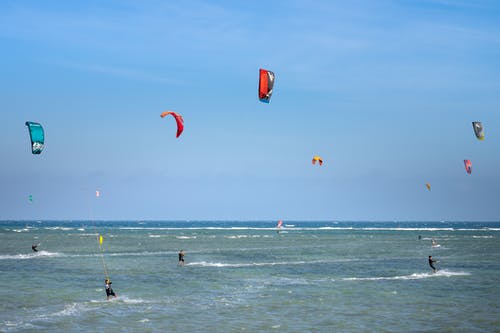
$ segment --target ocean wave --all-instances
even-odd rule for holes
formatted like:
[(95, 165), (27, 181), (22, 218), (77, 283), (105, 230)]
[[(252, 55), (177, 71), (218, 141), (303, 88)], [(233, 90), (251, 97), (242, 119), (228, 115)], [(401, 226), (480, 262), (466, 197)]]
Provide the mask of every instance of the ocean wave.
[(265, 236), (270, 237), (266, 235), (232, 235), (230, 236), (224, 236), (224, 238), (231, 239), (248, 238), (254, 238), (267, 237)]
[[(49, 258), (51, 257), (64, 258), (95, 257), (101, 256), (100, 253), (74, 254), (56, 252), (40, 251), (35, 253), (36, 252), (26, 254), (6, 255), (0, 255), (0, 260), (11, 260), (28, 259)], [(145, 256), (166, 255), (170, 256), (178, 253), (175, 251), (158, 251), (154, 252), (144, 251), (142, 252), (124, 252), (106, 253), (105, 255), (110, 257), (131, 256)], [(191, 251), (192, 254), (196, 252)]]
[(31, 231), (27, 228), (22, 228), (24, 229), (12, 229), (12, 231), (19, 233), (23, 232), (27, 232)]
[[(125, 252), (119, 253), (121, 252), (115, 253), (106, 253), (106, 256), (116, 256), (114, 257), (121, 256), (143, 256), (162, 255), (170, 255), (177, 254), (177, 252), (175, 251), (152, 251), (154, 252), (148, 251), (144, 251), (142, 252)], [(99, 254), (94, 254), (91, 256), (97, 256), (101, 254)]]
[(102, 299), (96, 300), (92, 300), (88, 303), (98, 304), (105, 303), (103, 304), (114, 303), (137, 304), (150, 303), (151, 303), (151, 301), (147, 301), (143, 299), (137, 298), (129, 298), (128, 296), (124, 295), (120, 295), (116, 297), (111, 297), (108, 301), (107, 299), (103, 297)]
[(488, 236), (479, 236), (473, 235), (472, 238), (493, 238), (495, 237), (490, 235)]
[(65, 306), (63, 310), (51, 314), (51, 316), (69, 316), (77, 314), (85, 310), (84, 308), (84, 304), (82, 303), (72, 303), (65, 305)]
[(10, 260), (15, 259), (13, 260), (24, 259), (33, 259), (51, 257), (58, 257), (63, 256), (62, 254), (57, 252), (39, 251), (40, 252), (35, 252), (26, 254), (6, 255), (0, 255), (0, 260)]
[(39, 318), (52, 317), (67, 316), (71, 316), (79, 314), (83, 312), (94, 310), (95, 308), (88, 305), (95, 304), (123, 303), (128, 304), (138, 304), (147, 303), (147, 301), (140, 299), (136, 299), (130, 298), (126, 296), (117, 296), (119, 297), (109, 299), (103, 298), (99, 300), (93, 300), (82, 302), (75, 302), (66, 304), (62, 310), (53, 313), (48, 315), (43, 315)]
[(341, 259), (343, 260), (324, 261), (326, 260), (304, 261), (295, 261), (273, 262), (265, 262), (257, 263), (259, 262), (247, 263), (233, 263), (211, 262), (202, 261), (198, 262), (186, 263), (185, 266), (210, 267), (228, 267), (232, 268), (243, 267), (250, 267), (267, 266), (290, 265), (316, 264), (321, 263), (343, 262), (352, 261), (356, 261), (349, 259)]
[[(490, 228), (486, 227), (476, 228), (464, 228), (442, 227), (339, 227), (324, 226), (320, 227), (282, 227), (281, 230), (300, 231), (332, 230), (376, 231), (500, 231), (500, 228)], [(268, 227), (119, 227), (120, 230), (225, 230), (229, 231), (234, 230), (248, 230), (271, 231), (276, 231), (276, 227), (270, 227)]]
[(98, 233), (72, 233), (70, 234), (66, 234), (69, 236), (93, 236), (95, 237), (99, 235)]
[(124, 295), (122, 295), (112, 299), (115, 302), (121, 302), (127, 304), (137, 304), (150, 303), (152, 302), (148, 301), (138, 298), (139, 299), (130, 298)]
[(454, 272), (446, 270), (440, 270), (435, 273), (415, 273), (408, 275), (400, 276), (378, 277), (355, 277), (343, 278), (340, 280), (347, 281), (368, 281), (389, 280), (412, 280), (429, 278), (446, 277), (463, 276), (467, 276), (471, 274), (464, 272)]
[(174, 238), (181, 239), (195, 239), (198, 237), (196, 236), (177, 236)]
[(59, 226), (55, 227), (46, 227), (43, 229), (50, 230), (60, 230), (65, 231), (74, 230), (74, 228), (68, 227), (62, 227)]

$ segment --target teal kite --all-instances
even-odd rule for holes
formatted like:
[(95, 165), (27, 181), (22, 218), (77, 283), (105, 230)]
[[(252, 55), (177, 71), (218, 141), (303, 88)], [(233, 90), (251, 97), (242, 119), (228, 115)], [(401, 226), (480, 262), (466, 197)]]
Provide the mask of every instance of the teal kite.
[(29, 133), (30, 135), (32, 154), (40, 154), (44, 148), (44, 132), (43, 128), (39, 123), (31, 122), (27, 121), (25, 124), (28, 128)]

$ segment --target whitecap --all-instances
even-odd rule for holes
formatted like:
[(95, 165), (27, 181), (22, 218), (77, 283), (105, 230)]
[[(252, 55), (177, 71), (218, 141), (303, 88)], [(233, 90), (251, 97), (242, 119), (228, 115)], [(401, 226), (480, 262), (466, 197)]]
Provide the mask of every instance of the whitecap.
[(13, 326), (17, 326), (20, 324), (13, 322), (9, 321), (5, 321), (4, 323), (6, 326), (15, 327)]
[(129, 298), (126, 296), (118, 296), (118, 297), (110, 299), (116, 302), (122, 302), (128, 304), (138, 304), (147, 303), (145, 300), (141, 299), (135, 299)]
[(25, 228), (21, 229), (12, 229), (12, 231), (20, 233), (23, 232), (29, 232), (29, 229), (28, 228)]
[[(139, 304), (146, 303), (148, 302), (142, 299), (133, 299), (123, 295), (119, 295), (116, 297), (111, 297), (108, 301), (104, 296), (103, 299), (95, 300), (91, 300), (89, 301), (90, 303), (99, 304), (101, 303), (106, 304), (110, 302), (116, 303), (135, 304)], [(104, 290), (100, 288), (95, 290), (99, 292), (100, 292)]]
[(344, 278), (341, 280), (348, 281), (368, 281), (389, 280), (412, 280), (429, 278), (442, 277), (464, 276), (471, 275), (466, 272), (453, 272), (445, 270), (440, 270), (435, 273), (414, 273), (410, 275), (399, 276), (379, 277), (356, 277)]
[(45, 227), (45, 229), (50, 230), (60, 230), (65, 231), (74, 230), (74, 228), (64, 227)]
[(300, 265), (305, 264), (324, 263), (328, 261), (319, 260), (317, 261), (300, 261), (278, 262), (265, 262), (257, 263), (259, 262), (247, 263), (230, 263), (212, 262), (208, 262), (204, 261), (198, 262), (187, 263), (186, 266), (213, 267), (236, 267), (234, 268), (243, 267), (251, 267), (266, 266), (289, 265)]
[(78, 303), (73, 303), (65, 306), (64, 309), (58, 312), (52, 314), (52, 316), (68, 316), (76, 314), (82, 311), (82, 305)]
[(0, 255), (0, 260), (13, 259), (32, 259), (48, 257), (58, 257), (63, 255), (61, 253), (44, 251), (38, 251), (40, 252), (35, 252), (26, 254), (6, 255)]

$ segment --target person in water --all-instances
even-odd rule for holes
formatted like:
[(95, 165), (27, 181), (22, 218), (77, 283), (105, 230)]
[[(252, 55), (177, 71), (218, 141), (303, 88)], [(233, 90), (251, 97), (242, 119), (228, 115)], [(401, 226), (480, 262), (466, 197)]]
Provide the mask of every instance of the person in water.
[(117, 297), (115, 293), (111, 287), (112, 282), (108, 279), (105, 279), (105, 286), (106, 290), (107, 300), (109, 300), (109, 297), (112, 296), (116, 298)]
[(184, 266), (184, 255), (185, 255), (183, 251), (184, 250), (180, 250), (180, 252), (178, 254), (178, 258), (179, 262), (177, 263), (181, 266)]
[(38, 249), (37, 248), (39, 244), (32, 244), (32, 247), (31, 247), (34, 252), (38, 252)]
[(434, 265), (434, 263), (435, 263), (439, 262), (435, 260), (431, 257), (433, 256), (429, 256), (428, 259), (429, 264), (431, 268), (432, 268), (434, 273), (438, 270), (437, 269)]

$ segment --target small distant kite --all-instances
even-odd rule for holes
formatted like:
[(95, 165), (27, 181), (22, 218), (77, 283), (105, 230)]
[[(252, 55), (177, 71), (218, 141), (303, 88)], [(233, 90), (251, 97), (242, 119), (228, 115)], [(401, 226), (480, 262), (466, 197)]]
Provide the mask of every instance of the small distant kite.
[(428, 183), (426, 183), (426, 186), (429, 191), (431, 190), (431, 185)]
[(484, 135), (484, 130), (483, 126), (481, 122), (472, 122), (473, 127), (475, 135), (476, 135), (477, 139), (482, 140), (484, 140), (485, 136)]
[(274, 83), (275, 79), (275, 74), (271, 71), (263, 69), (259, 69), (259, 85), (258, 94), (260, 102), (269, 103), (273, 90)]
[(32, 154), (40, 154), (44, 148), (44, 131), (42, 126), (38, 123), (28, 121), (24, 124), (28, 127), (28, 130), (30, 135)]
[(98, 190), (95, 191), (95, 196), (98, 197), (100, 197), (100, 191)]
[(177, 132), (176, 137), (178, 138), (181, 134), (182, 133), (184, 128), (184, 124), (183, 117), (178, 113), (171, 111), (166, 111), (164, 112), (163, 112), (159, 115), (163, 118), (167, 116), (167, 115), (171, 115), (175, 118), (177, 125)]
[(472, 170), (472, 164), (470, 160), (464, 160), (464, 165), (467, 173), (470, 174), (471, 174)]
[(322, 163), (323, 165), (323, 159), (319, 156), (315, 155), (312, 160), (312, 164), (315, 165), (316, 163), (317, 161), (321, 167)]
[(29, 195), (28, 200), (31, 202), (33, 202), (33, 196), (31, 195)]

